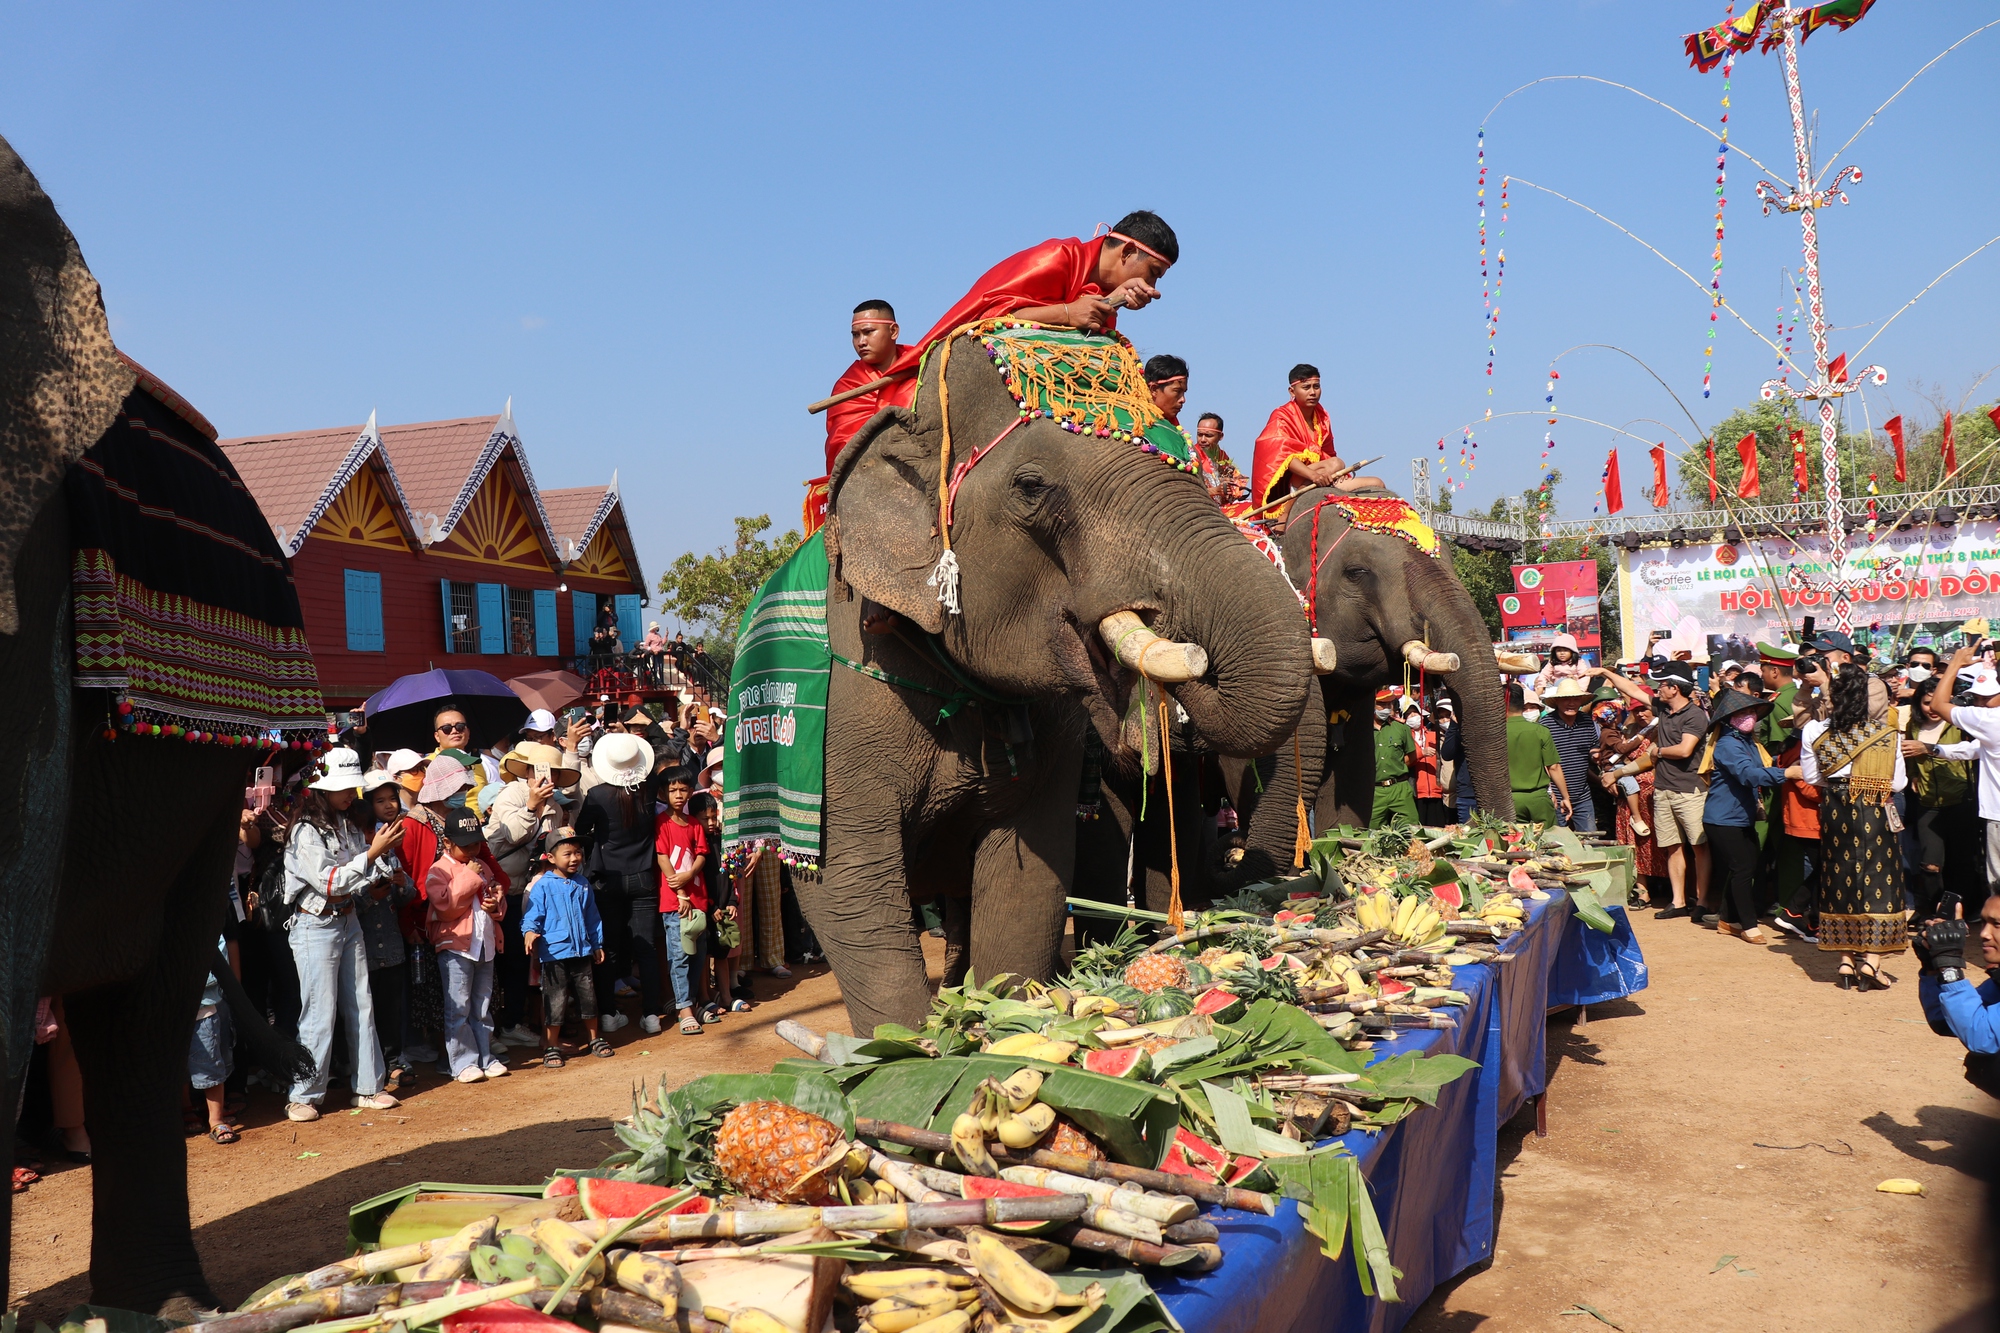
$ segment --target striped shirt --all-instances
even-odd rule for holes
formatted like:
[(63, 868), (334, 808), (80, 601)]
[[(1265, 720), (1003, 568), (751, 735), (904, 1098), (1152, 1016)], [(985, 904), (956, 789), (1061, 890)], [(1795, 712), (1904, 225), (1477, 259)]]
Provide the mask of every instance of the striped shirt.
[(1599, 744), (1599, 727), (1582, 709), (1576, 711), (1574, 723), (1564, 724), (1559, 713), (1547, 711), (1540, 720), (1551, 734), (1562, 766), (1569, 795), (1574, 802), (1588, 799), (1588, 755)]

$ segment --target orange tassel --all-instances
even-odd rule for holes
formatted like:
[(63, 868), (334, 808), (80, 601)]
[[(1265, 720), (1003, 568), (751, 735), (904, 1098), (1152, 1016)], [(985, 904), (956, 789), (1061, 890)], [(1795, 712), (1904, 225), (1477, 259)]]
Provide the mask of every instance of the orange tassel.
[(1170, 862), (1170, 901), (1167, 915), (1170, 928), (1176, 936), (1184, 932), (1184, 923), (1177, 849), (1177, 828), (1174, 817), (1172, 788), (1168, 710), (1168, 697), (1163, 689), (1159, 704), (1162, 775), (1166, 790), (1169, 818)]
[(1300, 739), (1295, 730), (1294, 739), (1295, 774), (1297, 782), (1296, 809), (1297, 822), (1295, 838), (1294, 861), (1296, 867), (1303, 868), (1309, 863), (1310, 847), (1312, 840), (1306, 805), (1303, 798), (1303, 774)]

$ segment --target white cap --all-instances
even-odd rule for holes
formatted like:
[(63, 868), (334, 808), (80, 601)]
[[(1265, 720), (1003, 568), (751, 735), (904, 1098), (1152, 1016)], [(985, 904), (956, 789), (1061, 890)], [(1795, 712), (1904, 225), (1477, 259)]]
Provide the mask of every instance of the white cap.
[(362, 786), (364, 776), (359, 756), (353, 749), (338, 747), (328, 751), (322, 761), (322, 775), (308, 785), (315, 790), (356, 790)]
[(1982, 674), (1975, 679), (1969, 688), (1969, 694), (1980, 697), (1991, 697), (1995, 695), (2000, 695), (2000, 678), (1990, 674)]
[(553, 733), (556, 728), (556, 719), (548, 709), (533, 709), (522, 726), (522, 730), (545, 733)]
[(1725, 673), (1732, 669), (1741, 669), (1742, 664), (1735, 660), (1731, 659), (1722, 661), (1719, 671)]
[(399, 748), (390, 754), (384, 766), (387, 773), (393, 776), (412, 770), (425, 762), (424, 756), (410, 748)]
[(397, 785), (396, 776), (385, 769), (374, 769), (368, 771), (364, 776), (360, 785), (363, 792), (371, 792), (380, 787), (390, 785)]

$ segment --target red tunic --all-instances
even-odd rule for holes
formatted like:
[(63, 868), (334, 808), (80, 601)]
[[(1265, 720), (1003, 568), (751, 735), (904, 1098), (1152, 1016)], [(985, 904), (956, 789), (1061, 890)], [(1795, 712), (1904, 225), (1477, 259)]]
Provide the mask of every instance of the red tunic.
[[(972, 289), (945, 313), (919, 343), (901, 352), (891, 372), (913, 371), (926, 349), (966, 323), (995, 318), (1030, 307), (1066, 304), (1087, 295), (1103, 295), (1094, 278), (1106, 236), (1088, 240), (1075, 238), (1052, 239), (1005, 259), (981, 276)], [(1116, 311), (1105, 323), (1106, 331), (1116, 328)]]
[[(909, 406), (913, 399), (916, 381), (909, 378), (826, 409), (826, 470), (829, 475), (834, 461), (843, 446), (878, 411), (887, 406)], [(833, 385), (830, 397), (883, 377), (886, 372), (857, 358)], [(898, 359), (910, 350), (907, 346), (897, 345)]]
[(1315, 405), (1311, 410), (1311, 418), (1296, 402), (1288, 401), (1272, 413), (1256, 442), (1254, 455), (1251, 499), (1254, 505), (1262, 505), (1293, 488), (1286, 472), (1287, 465), (1294, 460), (1314, 462), (1337, 457), (1329, 419), (1323, 407)]

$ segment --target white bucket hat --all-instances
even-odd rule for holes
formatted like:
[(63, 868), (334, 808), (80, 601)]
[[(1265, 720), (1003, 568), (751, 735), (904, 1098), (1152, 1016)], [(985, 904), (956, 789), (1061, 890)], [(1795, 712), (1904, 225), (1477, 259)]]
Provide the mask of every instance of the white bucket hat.
[(628, 789), (638, 786), (652, 772), (654, 756), (651, 746), (640, 737), (626, 733), (608, 733), (597, 739), (591, 754), (590, 763), (595, 774), (605, 782)]
[(364, 773), (359, 755), (353, 749), (338, 747), (328, 751), (322, 762), (322, 775), (308, 785), (311, 789), (329, 791), (358, 789), (363, 785)]

